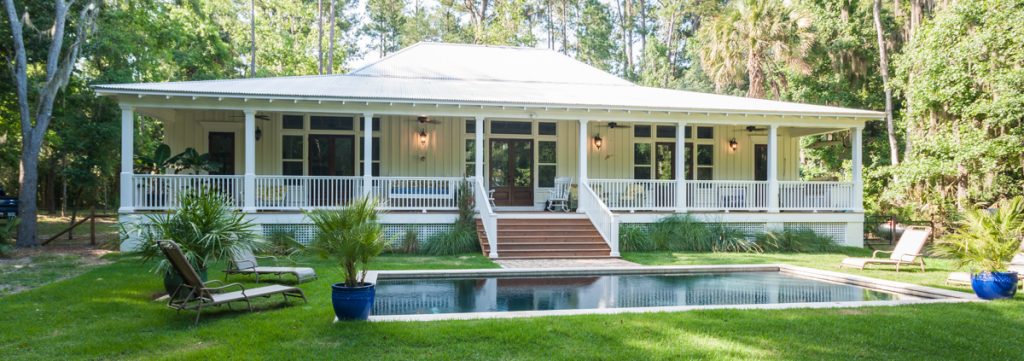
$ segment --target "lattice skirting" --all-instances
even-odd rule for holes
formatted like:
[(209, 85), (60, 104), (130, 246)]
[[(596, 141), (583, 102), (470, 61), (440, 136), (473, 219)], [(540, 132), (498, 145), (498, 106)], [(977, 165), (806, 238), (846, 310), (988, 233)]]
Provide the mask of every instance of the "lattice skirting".
[[(756, 236), (765, 233), (767, 228), (765, 223), (749, 222), (739, 222), (735, 223), (721, 223), (724, 227), (742, 231), (752, 236)], [(622, 223), (620, 226), (620, 232), (622, 227), (633, 227), (645, 230), (649, 230), (653, 223)]]
[[(393, 247), (399, 247), (408, 229), (411, 229), (417, 232), (417, 238), (421, 244), (433, 235), (450, 230), (454, 226), (451, 224), (383, 224), (385, 237), (390, 239)], [(313, 241), (316, 231), (314, 226), (310, 224), (262, 224), (262, 232), (264, 236), (269, 236), (276, 233), (285, 233), (291, 235), (297, 241), (307, 246)]]
[(847, 223), (837, 222), (833, 222), (829, 223), (825, 222), (803, 222), (799, 223), (784, 223), (784, 229), (789, 230), (799, 230), (801, 229), (810, 230), (821, 236), (831, 237), (836, 243), (846, 243), (846, 235)]

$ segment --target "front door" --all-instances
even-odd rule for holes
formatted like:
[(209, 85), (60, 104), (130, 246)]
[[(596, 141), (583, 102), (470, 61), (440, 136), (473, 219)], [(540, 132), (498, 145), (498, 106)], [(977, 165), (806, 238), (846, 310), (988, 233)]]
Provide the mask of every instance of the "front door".
[(355, 176), (355, 147), (354, 136), (350, 135), (309, 135), (309, 175), (314, 176)]
[(533, 180), (533, 162), (534, 156), (532, 140), (524, 139), (493, 139), (490, 144), (489, 180), (491, 188), (494, 192), (495, 205), (502, 206), (532, 206), (534, 189)]
[(766, 144), (755, 144), (754, 147), (754, 179), (757, 181), (766, 181), (768, 172), (768, 148)]
[(209, 132), (208, 139), (209, 159), (217, 166), (208, 173), (214, 175), (235, 175), (235, 133), (231, 132)]

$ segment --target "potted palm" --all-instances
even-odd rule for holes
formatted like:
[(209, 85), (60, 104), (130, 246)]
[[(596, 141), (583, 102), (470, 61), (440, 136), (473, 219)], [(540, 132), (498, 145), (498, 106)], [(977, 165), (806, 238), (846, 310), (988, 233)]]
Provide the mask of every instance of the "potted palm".
[(153, 271), (163, 276), (165, 289), (172, 297), (182, 282), (181, 278), (163, 255), (155, 241), (168, 239), (177, 243), (187, 259), (205, 281), (208, 267), (214, 263), (229, 260), (234, 252), (253, 252), (262, 246), (263, 242), (253, 231), (251, 222), (241, 213), (234, 211), (222, 195), (208, 190), (184, 192), (179, 198), (180, 206), (168, 214), (150, 215), (146, 221), (136, 227), (137, 232), (126, 231), (124, 238), (130, 233), (135, 233), (142, 239), (139, 251), (143, 261), (159, 259)]
[(311, 249), (318, 253), (322, 258), (335, 260), (342, 268), (345, 276), (344, 282), (332, 284), (332, 302), (335, 313), (339, 320), (368, 320), (375, 293), (374, 284), (365, 281), (369, 262), (383, 251), (388, 245), (382, 226), (378, 221), (377, 201), (373, 198), (363, 197), (352, 202), (349, 206), (338, 209), (320, 209), (308, 212), (307, 216), (317, 230)]
[(972, 288), (978, 297), (984, 299), (1013, 298), (1017, 288), (1018, 276), (1017, 272), (1008, 272), (1008, 266), (1015, 254), (1020, 252), (1021, 240), (1024, 235), (1024, 198), (1018, 197), (1009, 200), (1001, 200), (994, 209), (977, 209), (967, 211), (956, 232), (939, 242), (938, 249), (941, 254), (957, 259), (960, 267), (967, 267), (972, 274), (971, 281)]

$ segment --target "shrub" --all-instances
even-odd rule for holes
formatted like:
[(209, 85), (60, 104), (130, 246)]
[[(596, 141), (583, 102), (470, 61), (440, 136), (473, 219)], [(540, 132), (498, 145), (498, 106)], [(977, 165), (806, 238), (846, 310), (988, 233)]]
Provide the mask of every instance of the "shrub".
[(645, 227), (634, 225), (626, 225), (620, 228), (619, 240), (622, 251), (638, 252), (656, 251), (655, 245)]
[(452, 255), (465, 253), (478, 252), (480, 251), (476, 233), (475, 225), (462, 222), (456, 222), (450, 230), (431, 235), (424, 246), (425, 253), (432, 255)]
[(296, 240), (293, 233), (284, 231), (274, 231), (266, 237), (266, 245), (262, 250), (264, 253), (276, 256), (280, 256), (288, 258), (305, 251), (305, 246)]
[(791, 229), (780, 231), (769, 231), (757, 237), (757, 243), (764, 251), (773, 252), (823, 253), (836, 251), (840, 248), (831, 237), (820, 235), (809, 229)]
[(684, 216), (677, 215), (664, 218), (655, 223), (650, 226), (650, 237), (654, 245), (655, 249), (666, 251), (683, 251), (702, 252), (711, 251), (712, 247), (713, 237), (705, 224), (698, 222), (689, 216)]
[[(705, 225), (708, 234), (711, 239), (705, 243), (710, 244), (710, 251), (715, 252), (751, 252), (758, 253), (762, 252), (762, 248), (758, 244), (749, 234), (739, 229), (728, 226), (722, 223), (709, 223)], [(701, 250), (705, 252), (709, 250)]]
[(15, 240), (16, 230), (19, 220), (17, 217), (8, 219), (5, 225), (0, 228), (0, 258), (4, 258), (8, 257), (15, 247)]
[(404, 253), (413, 254), (419, 252), (419, 235), (417, 231), (413, 228), (408, 228), (406, 230), (401, 243), (400, 251)]

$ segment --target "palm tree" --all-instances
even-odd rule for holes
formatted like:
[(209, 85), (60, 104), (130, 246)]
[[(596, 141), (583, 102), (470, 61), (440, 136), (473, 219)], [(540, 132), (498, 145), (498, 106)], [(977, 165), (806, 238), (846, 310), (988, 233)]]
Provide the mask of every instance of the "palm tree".
[(787, 83), (785, 69), (807, 74), (810, 68), (803, 60), (811, 44), (810, 20), (779, 0), (733, 0), (723, 14), (713, 19), (700, 29), (700, 38), (703, 43), (699, 56), (704, 70), (715, 84), (718, 91), (729, 85), (748, 85), (748, 97), (764, 98), (767, 85), (771, 87), (776, 98)]

